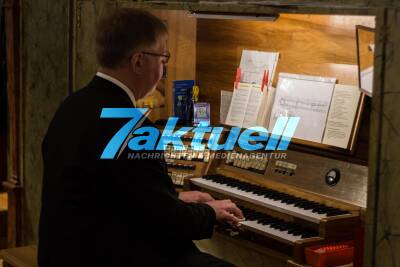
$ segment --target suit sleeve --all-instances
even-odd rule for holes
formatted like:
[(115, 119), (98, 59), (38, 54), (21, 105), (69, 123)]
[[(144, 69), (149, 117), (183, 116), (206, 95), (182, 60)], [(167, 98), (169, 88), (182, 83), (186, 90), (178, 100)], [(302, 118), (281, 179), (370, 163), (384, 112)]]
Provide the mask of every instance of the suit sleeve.
[[(161, 161), (156, 159), (130, 158), (126, 157), (128, 152), (132, 152), (127, 147), (117, 160), (106, 160), (98, 164), (103, 168), (107, 168), (107, 172), (113, 173), (112, 183), (119, 191), (114, 193), (117, 195), (121, 205), (126, 205), (126, 209), (132, 214), (131, 218), (138, 220), (143, 224), (143, 228), (166, 238), (176, 238), (184, 240), (197, 240), (211, 237), (216, 219), (216, 215), (213, 209), (209, 206), (205, 204), (195, 203), (188, 203), (181, 201), (173, 187), (170, 177), (166, 172)], [(106, 129), (108, 137), (103, 140), (103, 148), (105, 144), (119, 128), (114, 126)], [(159, 152), (150, 151), (146, 153), (155, 153), (155, 156), (159, 155)]]
[(153, 225), (155, 230), (160, 223), (173, 235), (185, 239), (190, 239), (194, 240), (207, 238), (211, 237), (216, 218), (214, 210), (209, 206), (205, 204), (193, 203), (187, 203), (180, 200), (175, 191), (170, 189), (170, 177), (160, 170), (155, 162), (149, 161), (141, 164), (141, 171), (144, 171), (141, 177), (141, 184), (144, 190), (143, 193), (144, 202), (142, 211), (145, 215), (149, 225)]

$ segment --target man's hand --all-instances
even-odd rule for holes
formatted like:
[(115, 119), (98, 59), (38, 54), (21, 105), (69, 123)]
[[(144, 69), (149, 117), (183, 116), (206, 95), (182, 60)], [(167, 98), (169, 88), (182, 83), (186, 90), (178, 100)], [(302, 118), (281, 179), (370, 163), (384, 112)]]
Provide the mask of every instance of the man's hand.
[(198, 191), (188, 191), (184, 192), (180, 192), (179, 195), (179, 199), (180, 199), (185, 202), (203, 203), (211, 201), (214, 201), (214, 198), (210, 195), (207, 193), (202, 192)]
[(221, 222), (225, 222), (232, 223), (236, 225), (237, 224), (244, 219), (242, 212), (231, 200), (227, 199), (228, 200), (216, 200), (205, 203), (207, 204), (213, 208), (216, 214), (216, 217), (217, 221)]

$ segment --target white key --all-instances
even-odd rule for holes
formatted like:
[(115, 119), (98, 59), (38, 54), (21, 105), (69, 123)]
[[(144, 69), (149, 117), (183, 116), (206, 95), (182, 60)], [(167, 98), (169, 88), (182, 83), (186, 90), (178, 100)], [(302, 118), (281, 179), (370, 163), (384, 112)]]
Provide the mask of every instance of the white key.
[(267, 236), (285, 243), (291, 244), (299, 240), (302, 240), (301, 235), (295, 236), (291, 234), (288, 233), (288, 231), (282, 231), (275, 229), (271, 228), (269, 225), (265, 225), (261, 224), (256, 221), (251, 221), (245, 220), (247, 221), (240, 222), (239, 225), (244, 229), (258, 233)]

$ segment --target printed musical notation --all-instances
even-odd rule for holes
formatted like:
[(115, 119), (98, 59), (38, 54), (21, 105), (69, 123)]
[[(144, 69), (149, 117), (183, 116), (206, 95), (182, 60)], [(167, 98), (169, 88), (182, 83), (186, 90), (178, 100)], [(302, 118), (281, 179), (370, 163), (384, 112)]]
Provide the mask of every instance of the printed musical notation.
[(289, 97), (283, 98), (278, 99), (280, 105), (289, 109), (302, 110), (316, 112), (323, 113), (329, 106), (329, 102), (310, 99), (303, 99), (295, 97)]
[(327, 117), (336, 79), (334, 78), (310, 76), (284, 73), (280, 73), (275, 99), (271, 114), (271, 119), (269, 125), (270, 130), (280, 116), (293, 116), (300, 117), (300, 121), (295, 133), (294, 138), (321, 143), (325, 129)]

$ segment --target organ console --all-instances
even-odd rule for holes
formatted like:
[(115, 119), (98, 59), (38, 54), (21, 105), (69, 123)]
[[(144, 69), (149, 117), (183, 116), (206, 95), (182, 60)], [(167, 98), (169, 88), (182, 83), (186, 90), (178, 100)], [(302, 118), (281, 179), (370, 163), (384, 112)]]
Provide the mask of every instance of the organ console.
[[(194, 136), (188, 134), (183, 142), (187, 147), (183, 150), (175, 150), (171, 147), (166, 148), (165, 157), (169, 173), (178, 190), (202, 190), (219, 199), (231, 198), (244, 211), (245, 219), (239, 226), (221, 225), (216, 226), (216, 234), (231, 242), (277, 259), (272, 266), (302, 266), (306, 264), (305, 250), (310, 247), (355, 239), (355, 232), (363, 226), (365, 213), (368, 169), (367, 165), (370, 99), (362, 95), (357, 113), (350, 150), (334, 148), (297, 141), (290, 145), (288, 151), (245, 151), (237, 147), (232, 151), (196, 151), (188, 145)], [(220, 102), (221, 90), (232, 91), (237, 68), (240, 61), (241, 53), (244, 49), (276, 52), (280, 54), (275, 77), (271, 76), (272, 86), (277, 87), (279, 73), (287, 73), (328, 77), (335, 77), (339, 84), (357, 86), (359, 82), (357, 72), (371, 66), (371, 62), (362, 64), (357, 56), (356, 24), (374, 26), (374, 17), (336, 15), (294, 14), (282, 14), (274, 21), (190, 19), (184, 12), (168, 11), (158, 11), (159, 15), (165, 19), (169, 28), (169, 46), (172, 56), (169, 63), (165, 90), (160, 93), (165, 99), (166, 111), (158, 114), (172, 115), (172, 79), (195, 79), (200, 88), (200, 101), (211, 103), (211, 126), (220, 124)], [(373, 38), (364, 36), (365, 44), (369, 48)], [(370, 55), (367, 49), (363, 49), (362, 55)], [(80, 48), (86, 48), (91, 46), (81, 44)], [(245, 266), (256, 266), (248, 262)], [(205, 142), (210, 137), (206, 133)], [(227, 255), (226, 260), (232, 261)]]
[[(188, 136), (184, 142), (188, 149), (181, 151), (168, 148), (165, 154), (170, 174), (174, 183), (184, 190), (199, 190), (207, 192), (219, 199), (232, 199), (243, 211), (246, 219), (238, 226), (218, 225), (215, 232), (226, 240), (275, 257), (281, 266), (306, 266), (305, 249), (317, 245), (326, 245), (348, 240), (355, 240), (356, 234), (362, 232), (364, 221), (367, 197), (369, 120), (371, 99), (362, 94), (357, 113), (350, 149), (340, 149), (295, 140), (286, 151), (246, 151), (238, 147), (231, 151), (208, 151), (200, 152), (192, 150), (189, 144), (192, 136)], [(360, 82), (357, 73), (361, 59), (357, 53), (356, 24), (374, 25), (374, 17), (353, 17), (330, 15), (325, 16), (313, 15), (281, 14), (276, 22), (211, 20), (198, 19), (196, 23), (196, 65), (194, 69), (196, 80), (200, 87), (200, 100), (211, 103), (211, 125), (219, 125), (220, 90), (232, 90), (234, 76), (242, 49), (281, 52), (276, 73), (283, 72), (336, 77), (340, 83), (357, 86)], [(374, 39), (365, 37), (367, 47)], [(277, 85), (277, 74), (272, 85)], [(356, 245), (362, 247), (356, 239)], [(224, 125), (226, 131), (230, 126)]]
[(191, 178), (188, 182), (187, 188), (205, 191), (217, 198), (230, 198), (241, 207), (245, 216), (245, 221), (241, 222), (238, 228), (227, 227), (238, 235), (234, 238), (246, 238), (267, 247), (284, 253), (290, 259), (300, 263), (304, 263), (304, 248), (317, 244), (326, 244), (343, 240), (354, 239), (354, 232), (361, 224), (366, 205), (366, 189), (367, 167), (343, 161), (331, 159), (296, 151), (287, 151), (287, 159), (277, 158), (266, 153), (253, 153), (265, 155), (257, 157), (248, 152), (226, 152), (226, 159), (214, 160), (211, 167), (204, 176)]

